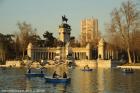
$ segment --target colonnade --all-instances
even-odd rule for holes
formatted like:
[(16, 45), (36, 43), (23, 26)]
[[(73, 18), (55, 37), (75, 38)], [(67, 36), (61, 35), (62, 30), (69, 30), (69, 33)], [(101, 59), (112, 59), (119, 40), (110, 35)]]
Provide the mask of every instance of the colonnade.
[(46, 51), (42, 52), (38, 52), (34, 51), (32, 53), (32, 60), (37, 60), (42, 59), (53, 60), (56, 54), (55, 52), (44, 52)]
[(87, 52), (75, 52), (74, 51), (73, 56), (76, 60), (84, 59), (88, 59), (86, 53)]
[(118, 52), (110, 49), (111, 50), (105, 50), (104, 55), (104, 59), (118, 59)]
[[(54, 52), (39, 52), (33, 51), (32, 54), (32, 59), (34, 60), (45, 59), (49, 60), (53, 60), (56, 55), (56, 53)], [(86, 52), (73, 52), (72, 56), (73, 54), (74, 59), (79, 60), (84, 59), (88, 59), (88, 55), (87, 57)]]

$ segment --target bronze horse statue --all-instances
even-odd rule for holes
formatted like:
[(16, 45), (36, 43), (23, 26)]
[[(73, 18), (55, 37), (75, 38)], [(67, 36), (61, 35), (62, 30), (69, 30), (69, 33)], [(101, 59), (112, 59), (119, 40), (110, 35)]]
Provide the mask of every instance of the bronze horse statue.
[(62, 20), (64, 23), (64, 20), (67, 24), (68, 18), (67, 18), (64, 16), (66, 15), (62, 16)]

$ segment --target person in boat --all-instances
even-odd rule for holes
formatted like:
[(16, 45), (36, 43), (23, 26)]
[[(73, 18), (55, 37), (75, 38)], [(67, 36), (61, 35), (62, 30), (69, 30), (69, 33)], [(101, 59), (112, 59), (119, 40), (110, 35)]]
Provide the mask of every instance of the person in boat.
[(63, 78), (67, 78), (67, 75), (65, 71), (63, 74)]
[(31, 69), (29, 67), (28, 72), (29, 73), (31, 73)]
[(89, 69), (89, 66), (87, 65), (83, 68), (85, 69)]
[(43, 74), (43, 70), (41, 68), (41, 74)]
[(54, 71), (53, 76), (53, 78), (58, 78), (59, 75), (55, 72), (57, 71)]

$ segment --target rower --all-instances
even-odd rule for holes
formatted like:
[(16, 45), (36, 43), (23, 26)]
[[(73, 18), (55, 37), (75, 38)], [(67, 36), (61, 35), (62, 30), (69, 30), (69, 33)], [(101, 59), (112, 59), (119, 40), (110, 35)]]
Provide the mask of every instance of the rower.
[(31, 69), (29, 67), (28, 72), (29, 73), (31, 73)]
[(57, 71), (54, 71), (53, 76), (53, 78), (57, 78), (58, 76), (59, 75), (55, 72)]
[(65, 71), (63, 74), (63, 78), (67, 78), (67, 75)]

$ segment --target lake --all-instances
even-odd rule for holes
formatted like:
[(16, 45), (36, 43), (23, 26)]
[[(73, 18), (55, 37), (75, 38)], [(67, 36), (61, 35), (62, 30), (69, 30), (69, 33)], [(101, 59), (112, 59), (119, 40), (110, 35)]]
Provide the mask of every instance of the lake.
[[(45, 82), (44, 78), (35, 77), (29, 78), (27, 78), (24, 74), (26, 73), (26, 69), (24, 68), (8, 68), (4, 69), (0, 68), (0, 93), (11, 93), (13, 90), (13, 93), (19, 92), (22, 93), (26, 92), (27, 93), (140, 93), (140, 70), (134, 70), (136, 71), (132, 74), (128, 74), (122, 73), (123, 72), (119, 69), (114, 68), (110, 69), (98, 68), (93, 69), (93, 71), (89, 72), (85, 72), (80, 69), (82, 68), (77, 67), (73, 69), (64, 67), (63, 66), (59, 67), (58, 66), (54, 68), (52, 68), (44, 69), (44, 73), (45, 73), (49, 76), (51, 76), (55, 70), (61, 75), (65, 70), (67, 73), (71, 78), (71, 82), (67, 84), (53, 84)], [(31, 71), (36, 72), (40, 73), (38, 72), (38, 70), (34, 69)]]

